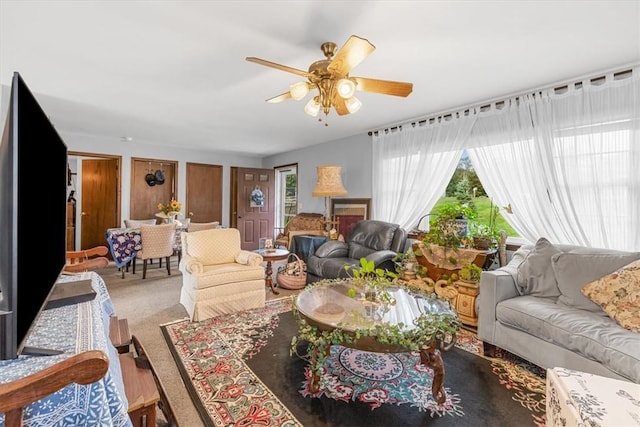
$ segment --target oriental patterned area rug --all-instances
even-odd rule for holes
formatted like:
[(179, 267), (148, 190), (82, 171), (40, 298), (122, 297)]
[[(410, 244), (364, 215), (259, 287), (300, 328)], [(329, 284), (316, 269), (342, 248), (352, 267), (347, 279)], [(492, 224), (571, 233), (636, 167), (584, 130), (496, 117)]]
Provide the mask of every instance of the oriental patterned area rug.
[(264, 309), (250, 310), (194, 323), (183, 320), (160, 326), (199, 414), (206, 426), (362, 426), (431, 425), (480, 426), (489, 425), (512, 426), (545, 426), (545, 370), (500, 350), (495, 358), (482, 357), (482, 345), (473, 332), (461, 330), (456, 347), (444, 353), (446, 402), (439, 406), (431, 395), (431, 369), (419, 364), (419, 355), (412, 353), (382, 354), (363, 352), (332, 345), (331, 354), (324, 365), (323, 380), (327, 386), (313, 397), (308, 388), (310, 374), (305, 357), (306, 343), (300, 343), (296, 350), (301, 356), (290, 354), (290, 340), (298, 331), (291, 309), (291, 299), (269, 301)]

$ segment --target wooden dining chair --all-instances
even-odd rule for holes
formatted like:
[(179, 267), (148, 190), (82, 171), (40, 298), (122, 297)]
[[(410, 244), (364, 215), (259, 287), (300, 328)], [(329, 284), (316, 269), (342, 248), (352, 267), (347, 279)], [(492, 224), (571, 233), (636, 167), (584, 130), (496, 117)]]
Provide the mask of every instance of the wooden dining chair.
[(201, 223), (190, 222), (188, 225), (188, 232), (192, 232), (204, 230), (213, 229), (219, 228), (219, 221), (215, 221), (211, 222)]
[(97, 350), (90, 350), (70, 357), (47, 368), (7, 383), (0, 384), (0, 413), (5, 413), (5, 427), (21, 427), (23, 423), (23, 411), (24, 407), (53, 393), (72, 383), (87, 385), (99, 380), (106, 374), (109, 366), (109, 360), (104, 352)]
[(142, 249), (138, 252), (133, 260), (134, 266), (137, 258), (143, 260), (143, 279), (146, 279), (147, 262), (153, 258), (166, 258), (167, 275), (171, 275), (170, 258), (174, 254), (176, 226), (174, 223), (168, 223), (166, 224), (152, 225), (142, 224), (140, 227), (140, 234)]

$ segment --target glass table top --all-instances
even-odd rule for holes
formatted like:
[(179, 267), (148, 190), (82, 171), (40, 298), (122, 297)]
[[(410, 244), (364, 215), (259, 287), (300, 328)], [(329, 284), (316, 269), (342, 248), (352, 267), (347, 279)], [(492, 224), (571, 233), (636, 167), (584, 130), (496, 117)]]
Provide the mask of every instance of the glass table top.
[(425, 314), (448, 313), (454, 313), (448, 302), (434, 296), (425, 296), (421, 294), (411, 292), (403, 287), (391, 287), (387, 289), (393, 303), (372, 302), (365, 299), (363, 295), (349, 296), (349, 289), (354, 286), (347, 280), (340, 282), (335, 282), (308, 287), (299, 294), (295, 301), (296, 307), (300, 313), (309, 319), (328, 326), (337, 327), (347, 331), (354, 331), (358, 329), (367, 329), (373, 327), (377, 324), (394, 325), (402, 325), (402, 330), (409, 330), (415, 327), (414, 320)]

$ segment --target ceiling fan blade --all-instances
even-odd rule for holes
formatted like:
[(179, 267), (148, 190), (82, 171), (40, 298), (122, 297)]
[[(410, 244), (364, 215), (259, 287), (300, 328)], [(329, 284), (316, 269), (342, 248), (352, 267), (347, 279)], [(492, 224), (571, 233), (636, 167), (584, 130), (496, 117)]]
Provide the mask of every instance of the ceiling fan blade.
[(413, 83), (365, 78), (361, 77), (352, 77), (357, 83), (356, 89), (362, 91), (405, 97), (409, 95), (412, 91), (413, 87)]
[(292, 98), (290, 92), (288, 91), (286, 92), (281, 94), (277, 96), (267, 99), (266, 102), (271, 103), (278, 103), (286, 100)]
[(327, 67), (328, 71), (335, 73), (341, 77), (346, 75), (356, 66), (360, 63), (375, 50), (375, 46), (371, 44), (368, 40), (352, 35), (338, 52)]
[(343, 116), (341, 115), (346, 115), (350, 114), (346, 106), (345, 101), (343, 98), (336, 93), (333, 98), (332, 103), (338, 115)]
[(287, 72), (301, 76), (305, 77), (309, 77), (311, 74), (306, 71), (301, 70), (291, 67), (283, 65), (269, 61), (254, 57), (246, 57), (246, 61), (255, 63)]

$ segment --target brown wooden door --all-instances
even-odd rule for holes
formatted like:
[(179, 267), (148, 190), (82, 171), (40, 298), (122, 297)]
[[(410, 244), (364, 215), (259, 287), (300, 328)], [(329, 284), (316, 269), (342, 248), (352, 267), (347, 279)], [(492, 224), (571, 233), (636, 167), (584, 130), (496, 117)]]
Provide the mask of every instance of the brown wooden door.
[(223, 168), (219, 165), (215, 165), (191, 163), (187, 163), (186, 168), (186, 195), (185, 216), (190, 217), (192, 222), (208, 222), (217, 221), (221, 222), (222, 218), (222, 176)]
[(105, 232), (108, 228), (119, 227), (118, 206), (118, 186), (119, 174), (118, 167), (119, 159), (82, 159), (82, 186), (81, 209), (81, 249), (88, 249), (92, 247), (106, 244)]
[[(236, 172), (234, 180), (236, 187), (231, 193), (236, 195), (235, 206), (236, 215), (235, 220), (236, 228), (240, 231), (243, 249), (250, 250), (258, 249), (260, 237), (274, 238), (274, 216), (275, 212), (274, 205), (275, 198), (274, 169), (234, 168)], [(264, 195), (264, 205), (258, 206), (252, 202), (250, 197), (254, 190), (259, 190)]]
[[(124, 218), (137, 220), (155, 218), (155, 214), (159, 212), (158, 207), (159, 203), (167, 204), (173, 198), (177, 197), (176, 193), (177, 183), (177, 163), (173, 161), (142, 159), (132, 159), (130, 206), (129, 216)], [(145, 179), (148, 174), (155, 174), (158, 170), (163, 171), (164, 179), (164, 184), (149, 185)], [(184, 205), (180, 217), (184, 216)], [(177, 199), (183, 203), (185, 201)]]

